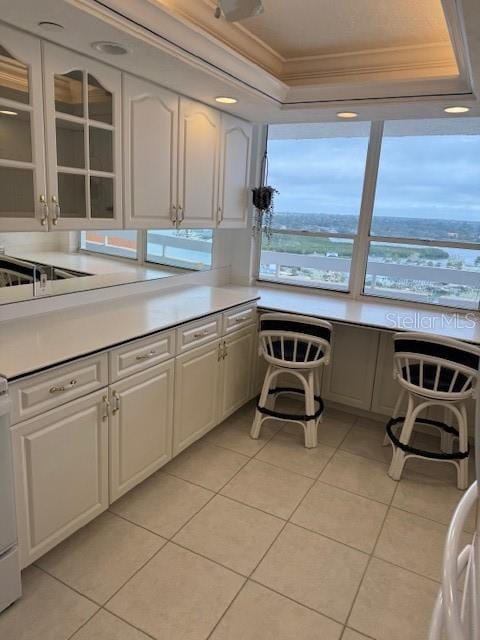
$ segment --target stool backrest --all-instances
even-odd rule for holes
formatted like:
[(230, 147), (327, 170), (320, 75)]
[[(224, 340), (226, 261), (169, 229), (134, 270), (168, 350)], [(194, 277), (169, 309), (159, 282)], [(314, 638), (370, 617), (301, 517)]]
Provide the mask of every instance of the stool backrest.
[(312, 368), (322, 364), (328, 364), (330, 358), (332, 334), (332, 326), (329, 322), (307, 316), (303, 316), (285, 313), (264, 313), (260, 319), (260, 337), (262, 354), (269, 363), (274, 365), (298, 368)]
[(433, 397), (457, 399), (468, 397), (472, 395), (479, 375), (480, 355), (480, 348), (476, 346), (453, 339), (419, 333), (402, 332), (394, 334), (394, 359), (395, 375), (402, 386), (413, 391), (426, 392)]

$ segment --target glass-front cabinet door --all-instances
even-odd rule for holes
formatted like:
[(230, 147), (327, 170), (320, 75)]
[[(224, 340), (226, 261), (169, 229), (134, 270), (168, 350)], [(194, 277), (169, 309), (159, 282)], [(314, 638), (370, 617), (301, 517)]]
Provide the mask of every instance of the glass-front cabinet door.
[(47, 221), (48, 215), (45, 170), (45, 157), (42, 94), (42, 78), (40, 40), (0, 25), (0, 230), (22, 231), (47, 229)]
[(50, 44), (45, 44), (44, 57), (47, 152), (50, 220), (51, 228), (69, 230), (94, 228), (103, 229), (122, 228), (121, 177), (121, 73), (107, 66)]

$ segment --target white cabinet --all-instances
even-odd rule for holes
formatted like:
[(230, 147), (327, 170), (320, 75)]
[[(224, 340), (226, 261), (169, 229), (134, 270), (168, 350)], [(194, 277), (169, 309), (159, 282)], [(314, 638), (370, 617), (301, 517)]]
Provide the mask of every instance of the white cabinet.
[(248, 213), (249, 180), (252, 138), (252, 124), (226, 114), (222, 114), (221, 139), (219, 173), (219, 192), (217, 218), (218, 226), (224, 228), (237, 228), (246, 226)]
[(110, 468), (110, 502), (114, 501), (134, 486), (143, 480), (170, 460), (172, 453), (173, 408), (174, 388), (174, 359), (152, 367), (145, 371), (126, 378), (112, 385), (110, 392), (110, 417), (109, 430)]
[(175, 223), (175, 209), (177, 201), (178, 104), (180, 99), (177, 95), (146, 81), (124, 74), (123, 93), (125, 194), (125, 228), (145, 229), (171, 228)]
[(350, 406), (370, 410), (373, 390), (378, 343), (378, 331), (338, 324), (334, 324), (334, 329), (332, 354), (330, 364), (325, 367), (322, 382), (322, 396), (324, 400), (329, 400)]
[(113, 229), (122, 227), (122, 169), (121, 146), (121, 73), (111, 67), (56, 46), (46, 43), (44, 47), (44, 74), (45, 118), (47, 145), (48, 196), (51, 223), (57, 229)]
[(222, 357), (222, 341), (215, 340), (206, 345), (191, 350), (177, 357), (175, 367), (175, 398), (173, 455), (176, 455), (214, 427), (218, 420), (218, 393), (220, 377), (220, 364)]
[(0, 118), (0, 231), (39, 231), (47, 228), (47, 205), (43, 111), (41, 56), (40, 41), (27, 35), (0, 25), (0, 108), (2, 112)]
[(253, 361), (257, 332), (255, 325), (251, 325), (245, 329), (239, 330), (227, 336), (223, 342), (222, 369), (220, 379), (220, 412), (219, 419), (223, 420), (243, 405), (248, 402), (252, 394), (254, 367)]
[(12, 436), (18, 528), (22, 567), (27, 566), (62, 540), (88, 522), (108, 507), (108, 426), (105, 401), (107, 390), (100, 390), (19, 424), (12, 429)]
[(179, 125), (178, 184), (177, 213), (179, 224), (185, 228), (211, 228), (216, 226), (218, 199), (218, 156), (220, 132), (220, 113), (207, 106), (185, 98), (180, 98)]

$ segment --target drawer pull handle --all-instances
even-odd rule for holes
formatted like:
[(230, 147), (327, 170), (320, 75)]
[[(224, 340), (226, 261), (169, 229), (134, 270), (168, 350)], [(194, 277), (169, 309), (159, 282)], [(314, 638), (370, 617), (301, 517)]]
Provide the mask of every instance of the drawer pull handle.
[(151, 351), (145, 354), (139, 355), (136, 358), (137, 361), (140, 361), (152, 358), (153, 357), (156, 355), (156, 351), (155, 350), (151, 350)]
[(196, 339), (198, 339), (209, 335), (209, 331), (210, 330), (206, 329), (201, 332), (194, 333), (193, 336)]
[(68, 386), (63, 385), (61, 386), (53, 386), (49, 389), (49, 393), (52, 394), (63, 392), (76, 385), (78, 381), (76, 379), (72, 379), (68, 384)]
[(236, 323), (240, 323), (245, 321), (249, 318), (245, 316), (241, 317), (234, 318)]
[(222, 360), (223, 356), (222, 342), (219, 342), (218, 344), (217, 361), (220, 362), (218, 361)]

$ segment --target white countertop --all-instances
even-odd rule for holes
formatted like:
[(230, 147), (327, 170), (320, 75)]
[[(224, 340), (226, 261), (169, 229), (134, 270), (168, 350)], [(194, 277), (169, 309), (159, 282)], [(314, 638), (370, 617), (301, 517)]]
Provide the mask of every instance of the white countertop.
[(394, 331), (419, 331), (427, 334), (444, 336), (480, 345), (480, 313), (472, 311), (455, 311), (443, 312), (432, 309), (419, 308), (416, 304), (404, 305), (387, 300), (381, 301), (374, 299), (356, 300), (314, 292), (293, 291), (285, 289), (259, 286), (251, 289), (260, 295), (258, 307), (266, 310), (287, 312), (313, 316), (336, 322)]
[(84, 355), (109, 348), (117, 344), (152, 333), (207, 315), (222, 311), (231, 307), (255, 300), (258, 296), (254, 289), (243, 287), (180, 286), (166, 289), (156, 294), (140, 295), (112, 300), (0, 323), (0, 374), (10, 379)]

